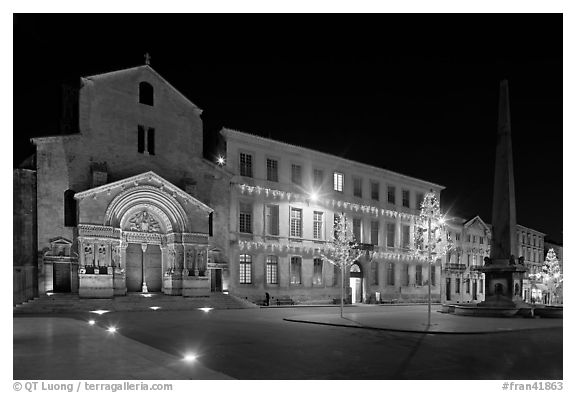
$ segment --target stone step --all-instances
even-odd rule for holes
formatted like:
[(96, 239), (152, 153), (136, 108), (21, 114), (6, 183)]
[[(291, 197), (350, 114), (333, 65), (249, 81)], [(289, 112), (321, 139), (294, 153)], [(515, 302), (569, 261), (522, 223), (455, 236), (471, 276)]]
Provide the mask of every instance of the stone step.
[(27, 303), (16, 306), (13, 310), (14, 314), (47, 313), (64, 313), (90, 311), (96, 309), (106, 309), (112, 311), (141, 311), (148, 310), (153, 306), (157, 306), (164, 310), (192, 310), (203, 307), (208, 307), (216, 309), (258, 308), (254, 304), (231, 295), (217, 294), (202, 298), (185, 298), (178, 296), (169, 296), (158, 294), (151, 297), (144, 297), (133, 294), (112, 299), (80, 299), (77, 294), (59, 294), (52, 296), (43, 296)]

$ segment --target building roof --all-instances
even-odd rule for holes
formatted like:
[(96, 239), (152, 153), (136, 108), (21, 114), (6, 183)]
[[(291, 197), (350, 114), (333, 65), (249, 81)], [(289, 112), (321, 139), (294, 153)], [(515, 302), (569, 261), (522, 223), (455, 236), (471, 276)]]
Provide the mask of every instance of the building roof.
[(345, 158), (331, 154), (296, 145), (264, 137), (254, 134), (223, 127), (220, 133), (227, 138), (230, 136), (244, 139), (249, 138), (264, 143), (273, 143), (283, 147), (285, 147), (316, 155), (319, 155), (331, 160), (335, 159), (344, 163), (349, 164), (357, 165), (368, 169), (377, 171), (385, 175), (390, 175), (400, 177), (409, 180), (419, 182), (438, 189), (441, 190), (445, 189), (445, 186), (402, 174), (378, 167)]

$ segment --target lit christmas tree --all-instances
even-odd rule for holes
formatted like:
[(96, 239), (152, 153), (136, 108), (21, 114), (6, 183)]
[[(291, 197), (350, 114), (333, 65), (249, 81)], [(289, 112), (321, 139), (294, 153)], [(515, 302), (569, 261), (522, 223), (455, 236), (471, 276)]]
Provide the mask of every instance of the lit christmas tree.
[(419, 257), (424, 256), (429, 264), (428, 269), (428, 326), (430, 326), (431, 310), (431, 269), (433, 268), (434, 262), (446, 254), (452, 248), (452, 243), (445, 226), (445, 220), (440, 209), (440, 203), (435, 193), (430, 190), (425, 196), (420, 208), (421, 208), (420, 216), (415, 220), (414, 243), (412, 253)]
[(563, 281), (563, 276), (560, 264), (555, 252), (553, 248), (550, 248), (547, 254), (546, 259), (542, 267), (542, 271), (536, 275), (543, 280), (549, 289), (548, 304), (551, 304), (552, 296), (553, 295), (557, 297), (561, 297), (561, 289)]
[(343, 316), (344, 292), (344, 284), (345, 272), (347, 272), (350, 266), (360, 258), (362, 254), (356, 242), (353, 234), (352, 227), (348, 222), (344, 213), (340, 213), (335, 221), (332, 239), (328, 245), (326, 254), (321, 254), (322, 258), (335, 265), (340, 269), (341, 281), (341, 302), (340, 312), (342, 318)]

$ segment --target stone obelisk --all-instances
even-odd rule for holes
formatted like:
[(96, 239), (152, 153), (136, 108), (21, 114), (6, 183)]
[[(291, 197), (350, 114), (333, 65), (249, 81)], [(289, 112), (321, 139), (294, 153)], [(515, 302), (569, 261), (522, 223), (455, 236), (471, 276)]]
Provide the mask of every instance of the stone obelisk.
[(504, 80), (500, 84), (499, 108), (494, 181), (492, 216), (492, 235), (490, 253), (490, 258), (485, 258), (485, 265), (479, 270), (485, 274), (486, 282), (486, 299), (477, 306), (492, 307), (519, 308), (527, 306), (522, 300), (522, 282), (526, 269), (523, 262), (523, 258), (517, 258), (516, 210), (513, 165), (508, 81)]

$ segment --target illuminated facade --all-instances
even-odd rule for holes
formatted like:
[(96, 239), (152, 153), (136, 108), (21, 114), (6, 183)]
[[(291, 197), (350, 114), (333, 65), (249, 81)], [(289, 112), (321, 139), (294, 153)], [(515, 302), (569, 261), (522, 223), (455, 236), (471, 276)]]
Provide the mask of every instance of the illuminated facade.
[[(443, 266), (442, 301), (450, 303), (477, 303), (484, 300), (484, 275), (476, 270), (477, 268), (484, 265), (484, 258), (490, 256), (491, 226), (483, 221), (481, 217), (477, 216), (467, 221), (460, 218), (453, 218), (448, 220), (450, 235), (454, 243), (453, 249), (444, 262)], [(530, 279), (527, 275), (539, 272), (545, 259), (544, 240), (544, 233), (517, 224), (518, 248), (518, 257), (524, 257), (524, 263), (528, 269), (523, 285), (524, 290), (523, 299), (529, 302), (533, 297), (537, 301), (541, 301), (543, 284)]]
[[(339, 270), (319, 256), (332, 235), (335, 214), (344, 212), (352, 224), (356, 240), (367, 253), (345, 273), (346, 298), (352, 302), (397, 301), (426, 301), (428, 269), (426, 262), (410, 257), (409, 251), (413, 243), (414, 217), (420, 213), (418, 207), (426, 192), (432, 190), (439, 194), (443, 187), (435, 184), (327, 154), (234, 130), (226, 129), (221, 131), (226, 141), (226, 169), (233, 174), (231, 192), (229, 234), (230, 292), (252, 300), (262, 299), (267, 291), (274, 298), (290, 298), (298, 302), (315, 301), (331, 302), (340, 298)], [(433, 265), (432, 282), (433, 299), (440, 300), (440, 263)]]

